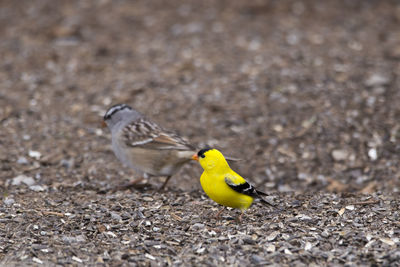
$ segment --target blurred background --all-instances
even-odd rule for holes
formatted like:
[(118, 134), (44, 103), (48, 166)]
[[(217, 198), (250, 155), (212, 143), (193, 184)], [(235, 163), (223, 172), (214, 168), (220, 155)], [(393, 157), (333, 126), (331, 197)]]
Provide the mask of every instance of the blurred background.
[[(99, 127), (103, 114), (111, 104), (125, 102), (168, 129), (173, 129), (193, 142), (215, 146), (225, 154), (244, 159), (233, 166), (235, 170), (266, 191), (294, 192), (315, 191), (369, 193), (380, 191), (390, 194), (399, 194), (400, 162), (400, 5), (398, 1), (110, 1), (53, 1), (49, 0), (27, 1), (2, 0), (0, 4), (0, 185), (4, 188), (10, 184), (9, 180), (22, 173), (35, 178), (34, 182), (42, 187), (77, 186), (100, 188), (121, 183), (134, 175), (133, 171), (122, 167), (111, 151), (109, 131)], [(182, 169), (169, 185), (184, 190), (199, 189), (200, 168), (194, 164)], [(157, 185), (157, 179), (149, 181)]]

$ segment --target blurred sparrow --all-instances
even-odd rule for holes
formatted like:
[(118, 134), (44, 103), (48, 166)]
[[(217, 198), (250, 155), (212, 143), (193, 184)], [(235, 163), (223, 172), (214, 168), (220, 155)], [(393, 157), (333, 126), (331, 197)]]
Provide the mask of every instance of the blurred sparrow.
[(112, 139), (112, 148), (117, 158), (124, 164), (135, 170), (142, 177), (130, 182), (129, 186), (135, 186), (141, 181), (149, 176), (166, 176), (166, 180), (159, 190), (161, 190), (165, 187), (171, 177), (186, 163), (190, 161), (193, 154), (197, 149), (180, 136), (169, 131), (165, 130), (155, 123), (148, 120), (142, 114), (125, 104), (117, 104), (108, 109), (104, 116), (104, 122), (111, 131)]

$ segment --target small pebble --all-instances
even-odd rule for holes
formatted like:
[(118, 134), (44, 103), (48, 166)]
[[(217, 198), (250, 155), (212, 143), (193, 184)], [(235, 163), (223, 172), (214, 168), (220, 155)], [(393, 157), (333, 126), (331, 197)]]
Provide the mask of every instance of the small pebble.
[(321, 236), (325, 238), (329, 237), (330, 234), (328, 234), (330, 233), (326, 230), (322, 232), (321, 235)]
[(279, 234), (279, 232), (275, 231), (273, 232), (272, 233), (268, 235), (266, 239), (268, 240), (266, 241), (272, 241), (276, 239), (276, 238)]
[(368, 154), (369, 158), (373, 161), (377, 160), (378, 156), (377, 154), (377, 150), (375, 148), (371, 148), (370, 150), (369, 148)]
[(366, 86), (371, 87), (378, 86), (387, 85), (390, 81), (389, 77), (380, 73), (373, 73), (366, 79), (365, 84)]
[(18, 164), (25, 165), (29, 164), (29, 161), (24, 157), (19, 157), (17, 161)]
[(251, 255), (250, 259), (253, 264), (259, 265), (263, 263), (264, 260), (265, 259), (257, 255)]
[(74, 163), (74, 159), (72, 158), (68, 159), (69, 160), (65, 159), (62, 159), (60, 162), (61, 166), (65, 167), (63, 168), (71, 169), (69, 168), (73, 167)]
[(332, 154), (333, 159), (336, 161), (342, 161), (346, 160), (349, 156), (349, 152), (346, 150), (340, 149), (337, 149), (333, 150), (331, 154)]
[(306, 242), (304, 249), (305, 251), (306, 249), (306, 251), (311, 249), (312, 248), (312, 244), (310, 242)]
[(145, 256), (147, 258), (151, 260), (156, 260), (156, 258), (155, 257), (151, 255), (146, 253)]
[(111, 237), (116, 238), (117, 236), (117, 235), (110, 231), (106, 231), (108, 232), (105, 232), (105, 234)]
[(41, 153), (37, 151), (30, 150), (28, 153), (29, 157), (33, 158), (37, 160), (39, 160), (41, 156)]
[(122, 220), (122, 217), (117, 213), (113, 212), (109, 213), (111, 214), (111, 218), (118, 221)]
[(22, 183), (23, 183), (29, 186), (34, 184), (35, 182), (33, 178), (31, 177), (29, 177), (25, 175), (20, 175), (16, 177), (15, 176), (12, 180), (12, 184), (11, 182), (12, 185), (17, 185), (17, 186), (21, 184)]
[(344, 213), (345, 211), (345, 208), (343, 208), (339, 210), (338, 213), (341, 217)]
[(197, 248), (196, 253), (201, 254), (205, 251), (205, 247), (203, 247), (198, 249)]
[(3, 201), (3, 202), (6, 206), (10, 206), (15, 203), (15, 200), (12, 198), (10, 198), (6, 197)]
[(192, 229), (197, 230), (202, 229), (206, 226), (204, 224), (200, 223), (195, 223), (192, 227)]
[(80, 263), (84, 262), (79, 258), (75, 256), (72, 256), (72, 260), (73, 260), (79, 263)]
[(37, 185), (32, 185), (28, 187), (33, 191), (40, 192), (41, 192), (46, 190), (47, 188), (47, 186)]
[(284, 253), (288, 255), (293, 255), (293, 254), (289, 249), (285, 248)]
[(36, 263), (41, 264), (43, 264), (43, 260), (42, 262), (39, 258), (33, 257), (32, 260), (33, 261)]
[(394, 241), (390, 239), (386, 238), (379, 238), (380, 241), (386, 244), (391, 246), (395, 246), (396, 245)]
[(266, 250), (269, 252), (275, 252), (276, 250), (276, 249), (275, 245), (270, 244), (270, 245), (267, 246)]
[(79, 235), (77, 236), (62, 236), (62, 241), (69, 244), (74, 243), (81, 243), (86, 241), (86, 237), (83, 235)]
[(311, 220), (312, 218), (304, 214), (300, 214), (295, 217), (298, 218), (300, 220)]

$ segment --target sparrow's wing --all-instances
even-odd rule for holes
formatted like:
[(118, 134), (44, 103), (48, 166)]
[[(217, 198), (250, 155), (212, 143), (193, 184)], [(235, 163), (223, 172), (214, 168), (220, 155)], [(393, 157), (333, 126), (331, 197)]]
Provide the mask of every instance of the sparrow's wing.
[(168, 150), (189, 150), (191, 151), (195, 149), (190, 143), (183, 138), (178, 135), (164, 130), (159, 126), (157, 124), (142, 118), (127, 125), (123, 130), (123, 134), (125, 141), (125, 145), (132, 147), (138, 147), (147, 149)]

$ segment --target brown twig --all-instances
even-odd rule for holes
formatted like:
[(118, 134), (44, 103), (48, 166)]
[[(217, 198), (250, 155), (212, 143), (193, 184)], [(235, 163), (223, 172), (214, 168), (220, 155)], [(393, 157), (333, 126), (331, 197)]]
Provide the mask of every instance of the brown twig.
[(371, 199), (371, 200), (356, 202), (350, 203), (350, 205), (364, 205), (375, 204), (380, 203), (380, 200)]
[(64, 217), (65, 215), (63, 213), (51, 211), (37, 211), (40, 212), (44, 215), (53, 215), (61, 217)]

